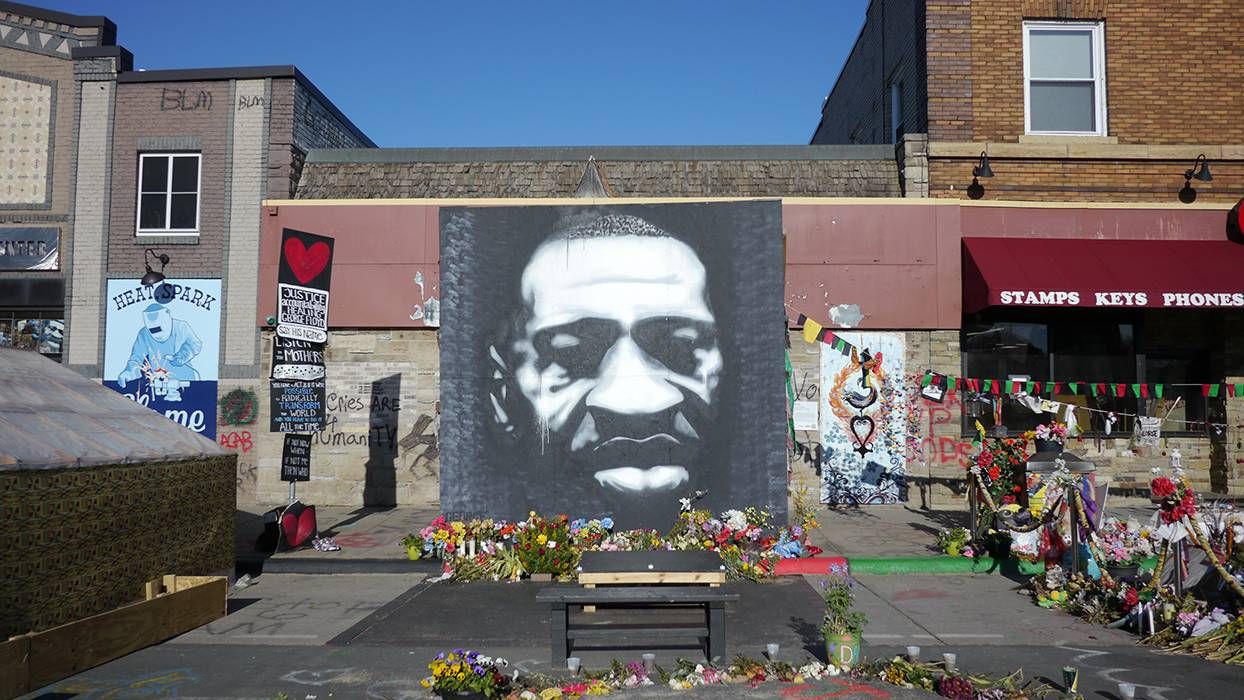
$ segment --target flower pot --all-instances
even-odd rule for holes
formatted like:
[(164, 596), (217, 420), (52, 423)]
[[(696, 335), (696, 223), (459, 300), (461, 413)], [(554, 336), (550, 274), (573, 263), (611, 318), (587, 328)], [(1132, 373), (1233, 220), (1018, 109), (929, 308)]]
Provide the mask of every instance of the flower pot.
[(447, 700), (451, 699), (456, 700), (487, 700), (487, 696), (483, 693), (476, 691), (463, 690), (459, 691), (442, 690), (435, 693), (440, 697)]
[(1034, 439), (1035, 452), (1040, 453), (1058, 453), (1063, 451), (1063, 443), (1057, 440)]
[(417, 560), (421, 558), (422, 552), (422, 548), (415, 546), (408, 546), (406, 550), (409, 560)]
[(957, 557), (961, 555), (962, 548), (958, 546), (952, 545), (948, 545), (945, 549), (946, 554), (951, 557)]
[(842, 669), (851, 669), (860, 659), (860, 636), (853, 633), (841, 633), (837, 634), (825, 634), (825, 641), (828, 662)]

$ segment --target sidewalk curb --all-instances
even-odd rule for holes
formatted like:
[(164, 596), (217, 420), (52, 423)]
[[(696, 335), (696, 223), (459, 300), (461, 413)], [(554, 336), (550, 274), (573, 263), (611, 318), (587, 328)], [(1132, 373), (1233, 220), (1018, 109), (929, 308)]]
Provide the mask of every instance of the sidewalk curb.
[(849, 557), (848, 561), (851, 574), (884, 575), (929, 574), (986, 574), (1003, 573), (1007, 560), (998, 560), (990, 558), (982, 558), (978, 560), (966, 557), (954, 557), (937, 555), (922, 557)]

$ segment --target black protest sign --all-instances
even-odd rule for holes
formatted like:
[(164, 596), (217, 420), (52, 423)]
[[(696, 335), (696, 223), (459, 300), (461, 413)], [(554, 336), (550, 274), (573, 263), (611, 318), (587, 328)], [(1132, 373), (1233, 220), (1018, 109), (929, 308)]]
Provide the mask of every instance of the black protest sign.
[(278, 335), (273, 337), (271, 379), (289, 379), (306, 381), (325, 378), (324, 343), (287, 339)]
[(313, 381), (275, 380), (270, 381), (270, 432), (293, 433), (310, 433), (319, 432), (324, 429), (326, 414), (325, 398), (326, 394), (325, 380), (321, 379)]
[(331, 238), (284, 228), (282, 235), (281, 251), (278, 272), (277, 335), (290, 339), (324, 343), (327, 338), (329, 295), (334, 240)]
[(299, 434), (285, 434), (281, 466), (281, 481), (309, 481), (310, 477), (311, 445), (312, 436)]

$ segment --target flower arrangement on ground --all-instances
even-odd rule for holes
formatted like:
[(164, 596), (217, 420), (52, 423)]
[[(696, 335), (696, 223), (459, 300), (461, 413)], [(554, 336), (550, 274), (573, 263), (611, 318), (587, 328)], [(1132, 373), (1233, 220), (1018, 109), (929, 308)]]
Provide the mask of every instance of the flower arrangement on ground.
[(440, 653), (427, 665), (431, 674), (421, 681), (422, 686), (444, 696), (466, 693), (476, 693), (491, 699), (505, 696), (509, 691), (510, 680), (501, 669), (505, 668), (509, 663), (500, 658), (494, 659), (471, 650), (455, 649), (453, 651)]
[(810, 508), (804, 509), (797, 525), (774, 527), (771, 514), (759, 508), (731, 509), (718, 514), (690, 507), (690, 498), (671, 531), (664, 535), (654, 530), (615, 530), (612, 518), (570, 520), (564, 513), (549, 518), (530, 512), (528, 519), (516, 523), (488, 520), (451, 521), (439, 515), (430, 525), (400, 541), (403, 547), (422, 546), (422, 556), (441, 558), (447, 575), (461, 581), (485, 579), (514, 580), (529, 574), (548, 574), (564, 578), (572, 575), (583, 551), (704, 550), (718, 553), (730, 578), (759, 581), (771, 577), (778, 559), (811, 556), (822, 550), (806, 543), (808, 526), (817, 526)]
[(980, 509), (982, 521), (973, 525), (980, 531), (992, 517), (992, 509), (1015, 503), (1023, 488), (1023, 481), (1016, 476), (1027, 458), (1028, 439), (1024, 437), (1016, 438), (986, 438), (984, 427), (977, 423), (979, 452), (967, 465), (968, 473), (980, 483), (975, 487), (984, 491), (980, 495), (985, 507)]
[(532, 574), (550, 574), (557, 577), (568, 575), (578, 564), (581, 550), (571, 545), (570, 520), (564, 513), (547, 519), (532, 511), (527, 520), (520, 523), (515, 535), (515, 552), (525, 571)]
[(1155, 555), (1153, 535), (1149, 529), (1132, 520), (1125, 522), (1112, 517), (1105, 519), (1099, 529), (1093, 535), (1104, 558), (1099, 564), (1109, 567), (1135, 567)]

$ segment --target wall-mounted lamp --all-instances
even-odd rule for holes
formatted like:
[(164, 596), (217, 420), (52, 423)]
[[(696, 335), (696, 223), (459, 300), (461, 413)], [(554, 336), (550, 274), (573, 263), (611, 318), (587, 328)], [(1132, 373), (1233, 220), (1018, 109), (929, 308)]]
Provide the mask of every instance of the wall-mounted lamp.
[[(169, 262), (169, 257), (165, 254), (156, 254), (153, 249), (149, 248), (144, 251), (144, 260), (146, 272), (141, 279), (142, 286), (152, 286), (165, 281), (164, 268)], [(152, 267), (152, 260), (160, 262), (160, 272), (154, 271)]]
[(1195, 179), (1202, 182), (1210, 182), (1213, 178), (1209, 170), (1208, 162), (1204, 154), (1199, 154), (1195, 161), (1192, 168), (1184, 172), (1185, 184), (1178, 193), (1178, 197), (1180, 201), (1186, 204), (1193, 203), (1197, 197), (1197, 192), (1191, 185), (1191, 181)]
[(972, 170), (973, 178), (972, 182), (967, 189), (967, 193), (970, 199), (977, 200), (981, 199), (984, 195), (985, 189), (979, 182), (978, 178), (983, 177), (989, 178), (994, 176), (986, 152), (982, 151), (980, 155), (979, 162)]

